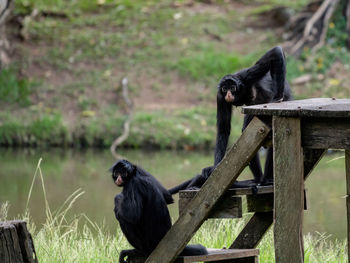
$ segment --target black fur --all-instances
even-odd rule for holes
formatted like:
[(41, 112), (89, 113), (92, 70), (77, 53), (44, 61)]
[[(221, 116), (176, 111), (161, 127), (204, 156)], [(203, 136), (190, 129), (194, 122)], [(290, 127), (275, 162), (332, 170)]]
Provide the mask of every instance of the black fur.
[[(236, 73), (227, 75), (222, 78), (218, 86), (217, 99), (217, 131), (216, 146), (214, 160), (214, 166), (218, 165), (223, 158), (225, 154), (230, 133), (231, 123), (231, 116), (232, 106), (253, 105), (265, 103), (285, 101), (292, 100), (291, 90), (288, 83), (285, 78), (286, 72), (286, 64), (284, 54), (281, 47), (274, 47), (265, 54), (251, 67), (240, 71)], [(268, 148), (267, 153), (264, 175), (262, 171), (258, 154), (252, 159), (249, 165), (254, 177), (256, 183), (263, 183), (271, 182), (273, 178), (272, 148)], [(254, 116), (244, 115), (243, 131), (246, 128)], [(232, 94), (234, 99), (230, 102), (225, 101), (225, 96), (229, 90)]]
[[(121, 193), (115, 196), (114, 201), (115, 205), (114, 210), (115, 215), (120, 224), (122, 230), (128, 241), (135, 249), (129, 250), (123, 250), (120, 254), (119, 262), (125, 263), (125, 257), (136, 254), (147, 257), (154, 249), (171, 227), (171, 220), (167, 206), (167, 204), (174, 203), (171, 195), (152, 175), (139, 167), (125, 160), (122, 160), (115, 163), (111, 169), (112, 173), (112, 177), (114, 181), (120, 176), (123, 189)], [(185, 248), (182, 253), (188, 255), (208, 254), (204, 246), (198, 245), (192, 245)]]
[[(274, 47), (266, 53), (251, 67), (225, 76), (221, 79), (217, 88), (217, 133), (214, 160), (214, 166), (207, 167), (203, 169), (201, 174), (197, 175), (193, 178), (169, 190), (171, 194), (176, 193), (181, 190), (193, 187), (201, 187), (225, 155), (231, 128), (232, 106), (253, 105), (274, 102), (287, 101), (292, 100), (291, 90), (288, 83), (285, 78), (286, 72), (286, 64), (284, 54), (281, 47)], [(249, 164), (249, 166), (254, 176), (255, 183), (260, 184), (270, 184), (273, 180), (273, 165), (272, 148), (268, 148), (267, 151), (264, 174), (262, 172), (259, 155), (258, 153), (253, 158)], [(249, 115), (245, 115), (242, 131), (246, 128), (254, 116)], [(243, 182), (236, 182), (232, 187), (251, 187), (251, 183), (246, 184)], [(228, 92), (232, 93), (233, 100), (228, 102), (224, 99)]]

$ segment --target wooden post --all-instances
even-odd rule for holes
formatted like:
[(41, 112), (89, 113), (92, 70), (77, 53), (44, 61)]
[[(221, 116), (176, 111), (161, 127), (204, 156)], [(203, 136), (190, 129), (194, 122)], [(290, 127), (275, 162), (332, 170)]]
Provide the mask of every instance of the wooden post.
[(303, 151), (301, 146), (300, 119), (296, 118), (276, 117), (274, 115), (273, 120), (274, 174), (274, 191), (275, 195), (274, 204), (274, 233), (275, 253), (276, 263), (300, 263), (304, 261), (302, 228), (304, 201), (304, 196), (303, 192), (304, 188)]
[(347, 233), (348, 251), (348, 262), (350, 262), (350, 246), (349, 242), (350, 238), (350, 196), (349, 198), (350, 194), (350, 150), (346, 150), (345, 152), (346, 170), (346, 186), (347, 196), (346, 200), (347, 212)]
[(30, 234), (27, 229), (25, 221), (14, 221), (0, 222), (0, 263), (38, 263), (36, 256), (33, 242)]
[[(173, 262), (184, 247), (209, 214), (211, 210), (226, 191), (229, 188), (259, 149), (270, 131), (269, 127), (255, 117), (244, 131), (239, 139), (232, 147), (191, 202), (187, 205), (185, 210), (146, 261), (148, 263), (166, 263)], [(166, 260), (163, 256), (166, 255)]]

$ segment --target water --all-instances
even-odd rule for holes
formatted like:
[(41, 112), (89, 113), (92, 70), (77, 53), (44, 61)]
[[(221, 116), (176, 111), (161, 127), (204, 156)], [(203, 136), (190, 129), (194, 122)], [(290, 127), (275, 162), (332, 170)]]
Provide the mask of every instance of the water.
[[(121, 190), (114, 185), (107, 169), (113, 164), (114, 160), (108, 150), (71, 151), (56, 149), (49, 150), (0, 150), (0, 202), (8, 201), (10, 205), (8, 219), (21, 218), (25, 210), (29, 191), (39, 158), (43, 158), (41, 166), (44, 180), (47, 199), (51, 211), (58, 210), (73, 192), (79, 189), (85, 193), (78, 198), (68, 213), (68, 219), (83, 213), (93, 221), (106, 226), (110, 231), (114, 231), (118, 226), (113, 213), (113, 197)], [(317, 236), (317, 232), (330, 234), (332, 238), (342, 239), (346, 237), (346, 208), (344, 196), (346, 192), (345, 175), (345, 168), (343, 154), (332, 155), (326, 155), (306, 182), (308, 204), (309, 210), (304, 213), (304, 233), (310, 232)], [(129, 160), (141, 166), (155, 176), (165, 187), (171, 187), (200, 172), (202, 168), (208, 166), (212, 161), (212, 153), (197, 152), (151, 151), (123, 151), (122, 155)], [(40, 176), (35, 181), (29, 204), (30, 215), (35, 224), (42, 224), (45, 220), (45, 200)], [(178, 213), (176, 203), (170, 207), (172, 217), (176, 220)], [(247, 168), (243, 174), (243, 178), (251, 177)]]

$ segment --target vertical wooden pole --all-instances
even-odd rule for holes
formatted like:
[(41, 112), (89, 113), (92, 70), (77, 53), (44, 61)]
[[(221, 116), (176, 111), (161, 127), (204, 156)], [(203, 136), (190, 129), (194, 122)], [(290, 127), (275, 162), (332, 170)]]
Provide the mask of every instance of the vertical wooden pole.
[(347, 212), (347, 233), (348, 251), (348, 262), (350, 262), (350, 246), (349, 242), (350, 238), (350, 196), (349, 198), (350, 194), (350, 150), (346, 150), (345, 152), (346, 168), (346, 186), (347, 196), (346, 200)]
[(274, 162), (274, 223), (274, 233), (275, 253), (276, 263), (300, 263), (304, 261), (304, 257), (302, 233), (302, 228), (304, 201), (304, 195), (303, 193), (304, 187), (303, 151), (301, 146), (300, 119), (296, 118), (277, 117), (273, 117), (273, 142), (274, 152), (273, 156)]

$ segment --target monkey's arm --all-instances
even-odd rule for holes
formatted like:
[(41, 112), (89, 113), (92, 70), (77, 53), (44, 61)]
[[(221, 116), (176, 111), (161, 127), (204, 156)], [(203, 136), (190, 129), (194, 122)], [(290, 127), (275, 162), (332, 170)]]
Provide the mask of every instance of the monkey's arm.
[(270, 71), (271, 76), (272, 80), (272, 91), (274, 95), (273, 101), (283, 101), (285, 83), (286, 65), (285, 58), (282, 47), (277, 46), (273, 48), (267, 52), (257, 61), (255, 65), (245, 70), (240, 74), (244, 82), (248, 86), (252, 85), (261, 79)]
[(143, 199), (141, 195), (137, 191), (133, 191), (133, 189), (129, 189), (125, 192), (125, 186), (124, 189), (123, 194), (120, 194), (116, 196), (114, 202), (115, 202), (115, 206), (114, 210), (116, 218), (120, 221), (121, 220), (125, 221), (131, 224), (135, 224), (139, 221), (142, 214), (143, 208)]
[(231, 125), (232, 106), (231, 104), (226, 102), (224, 98), (220, 93), (220, 91), (218, 91), (217, 96), (217, 132), (215, 152), (214, 161), (214, 166), (216, 166), (223, 158), (225, 154), (228, 142), (228, 139), (230, 135)]

